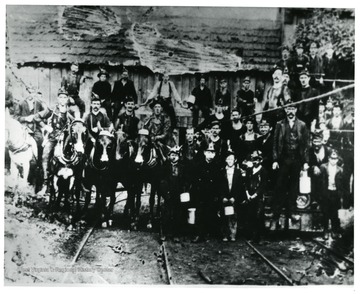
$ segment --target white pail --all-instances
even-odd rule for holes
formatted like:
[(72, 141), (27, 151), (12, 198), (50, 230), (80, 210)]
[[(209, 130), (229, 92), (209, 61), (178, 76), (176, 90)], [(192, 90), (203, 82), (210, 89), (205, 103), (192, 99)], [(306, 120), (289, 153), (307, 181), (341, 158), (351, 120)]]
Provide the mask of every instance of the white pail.
[(225, 215), (234, 215), (234, 207), (232, 206), (226, 206), (224, 209)]
[(196, 208), (189, 208), (188, 211), (188, 223), (191, 224), (195, 224), (195, 216)]
[(190, 194), (186, 192), (187, 193), (182, 193), (180, 194), (180, 198), (181, 202), (189, 202), (190, 200)]
[(311, 190), (311, 180), (309, 176), (308, 175), (307, 171), (305, 171), (300, 175), (299, 184), (299, 190), (300, 194), (310, 194)]

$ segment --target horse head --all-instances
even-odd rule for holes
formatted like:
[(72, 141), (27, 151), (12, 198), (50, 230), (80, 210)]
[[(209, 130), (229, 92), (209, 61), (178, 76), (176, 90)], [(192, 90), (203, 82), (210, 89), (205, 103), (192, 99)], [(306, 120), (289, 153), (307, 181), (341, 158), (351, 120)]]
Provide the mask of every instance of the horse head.
[(104, 169), (108, 167), (110, 163), (114, 160), (115, 154), (115, 150), (116, 144), (114, 136), (108, 131), (101, 131), (95, 143), (94, 152), (92, 156), (93, 165), (100, 169)]
[(125, 155), (128, 150), (127, 149), (127, 140), (128, 136), (126, 132), (123, 131), (123, 125), (121, 125), (120, 129), (115, 133), (116, 143), (116, 148), (115, 159), (118, 160), (122, 159)]
[(84, 149), (88, 135), (88, 132), (85, 123), (81, 120), (74, 120), (71, 124), (69, 128), (69, 135), (71, 139), (73, 145), (76, 152), (82, 154), (84, 153)]

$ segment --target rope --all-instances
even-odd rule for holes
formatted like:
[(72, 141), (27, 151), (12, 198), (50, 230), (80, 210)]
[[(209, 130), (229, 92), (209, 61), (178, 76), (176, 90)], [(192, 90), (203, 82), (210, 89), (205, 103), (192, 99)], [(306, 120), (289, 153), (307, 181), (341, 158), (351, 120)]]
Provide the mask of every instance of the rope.
[(280, 106), (275, 108), (266, 110), (259, 112), (246, 116), (242, 117), (245, 118), (252, 117), (260, 114), (267, 113), (275, 111), (286, 108), (287, 107), (296, 105), (312, 101), (316, 100), (332, 95), (339, 93), (339, 92), (347, 90), (355, 87), (355, 84), (351, 84), (331, 91), (317, 96), (312, 97), (299, 101), (291, 103), (288, 104), (284, 106)]
[(28, 86), (21, 78), (17, 76), (13, 70), (13, 67), (9, 64), (7, 62), (6, 66), (10, 71), (18, 82), (24, 85), (27, 92), (30, 93), (31, 93), (30, 88), (32, 88)]

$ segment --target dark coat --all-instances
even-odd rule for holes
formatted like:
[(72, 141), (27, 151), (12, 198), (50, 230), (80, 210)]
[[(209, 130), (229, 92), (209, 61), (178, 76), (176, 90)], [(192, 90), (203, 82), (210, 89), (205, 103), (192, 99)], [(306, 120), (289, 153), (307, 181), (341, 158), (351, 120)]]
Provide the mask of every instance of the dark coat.
[(30, 123), (25, 121), (25, 118), (30, 115), (34, 115), (40, 112), (39, 116), (45, 116), (49, 110), (45, 103), (41, 101), (35, 100), (34, 105), (34, 107), (32, 111), (30, 111), (29, 106), (26, 100), (25, 100), (15, 106), (14, 117), (16, 119), (20, 122), (26, 125), (31, 131), (35, 131), (35, 129), (40, 129), (40, 125), (35, 123), (35, 121)]
[(112, 93), (112, 102), (123, 104), (126, 97), (131, 97), (135, 100), (134, 101), (136, 105), (138, 99), (136, 91), (134, 85), (133, 81), (129, 80), (127, 80), (127, 82), (124, 86), (121, 80), (117, 80), (119, 81), (115, 81), (114, 86)]
[(234, 169), (233, 179), (232, 184), (231, 190), (229, 190), (226, 167), (221, 170), (221, 175), (219, 181), (220, 201), (222, 204), (222, 199), (225, 198), (229, 200), (230, 198), (234, 198), (235, 200), (235, 206), (238, 206), (241, 202), (242, 201), (246, 199), (243, 180), (242, 178), (241, 171), (237, 168)]
[[(285, 131), (285, 124), (288, 124), (287, 119), (284, 119), (276, 124), (274, 136), (273, 153), (273, 161), (278, 162), (283, 159), (284, 155)], [(308, 151), (309, 143), (309, 132), (304, 122), (296, 118), (294, 124), (296, 128), (298, 134), (299, 142), (299, 150), (301, 162), (305, 163), (309, 161)]]
[(252, 173), (252, 169), (249, 170), (246, 176), (245, 183), (246, 190), (248, 191), (250, 195), (254, 195), (256, 192), (257, 196), (256, 198), (260, 200), (263, 196), (265, 192), (267, 184), (268, 174), (265, 168), (261, 166), (261, 168), (258, 172), (254, 174)]
[[(323, 200), (326, 200), (328, 188), (328, 179), (329, 175), (328, 170), (329, 163), (325, 163), (320, 166), (321, 174), (321, 190), (323, 194), (322, 197)], [(343, 169), (341, 167), (337, 166), (336, 167), (335, 181), (336, 191), (337, 191), (340, 198), (344, 197), (343, 196), (344, 190), (343, 173)]]
[(92, 90), (92, 92), (98, 95), (102, 103), (105, 99), (105, 101), (110, 101), (111, 99), (111, 84), (107, 81), (98, 81), (94, 83)]

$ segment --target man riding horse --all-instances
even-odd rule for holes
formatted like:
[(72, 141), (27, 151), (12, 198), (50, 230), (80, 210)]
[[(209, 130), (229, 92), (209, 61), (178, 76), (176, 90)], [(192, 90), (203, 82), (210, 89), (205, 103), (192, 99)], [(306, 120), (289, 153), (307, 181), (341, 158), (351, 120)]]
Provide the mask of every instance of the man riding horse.
[[(50, 192), (49, 179), (49, 162), (52, 157), (54, 153), (55, 146), (57, 143), (58, 137), (63, 130), (75, 119), (69, 112), (68, 105), (68, 93), (64, 88), (60, 88), (58, 92), (57, 100), (57, 104), (54, 110), (46, 112), (45, 114), (40, 112), (34, 116), (34, 121), (39, 123), (42, 128), (47, 132), (47, 138), (43, 144), (44, 146), (42, 157), (42, 163), (44, 175), (44, 182), (42, 188), (38, 193), (39, 195), (43, 195)], [(44, 120), (48, 120), (48, 124), (44, 124)]]

